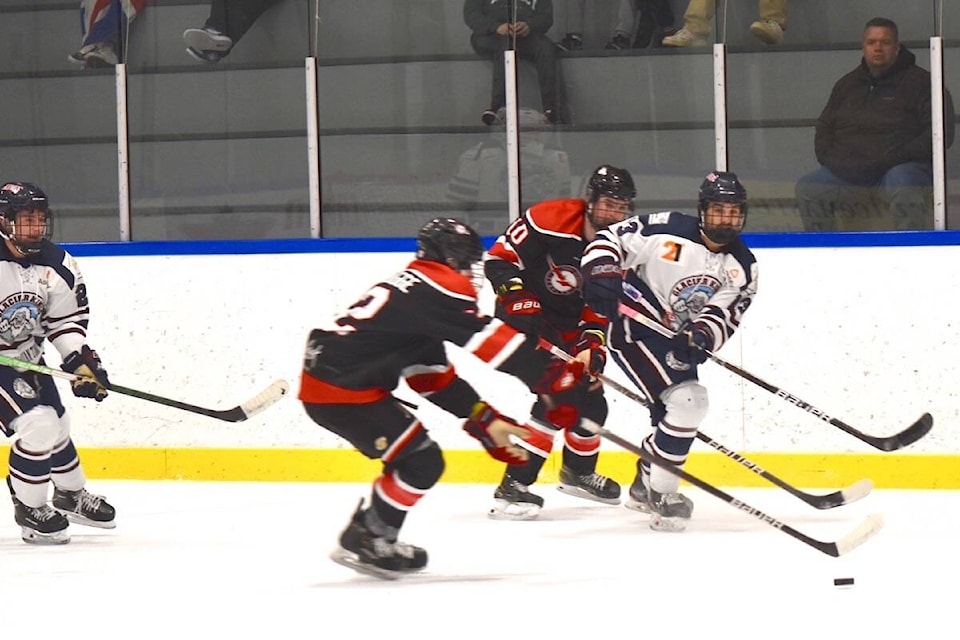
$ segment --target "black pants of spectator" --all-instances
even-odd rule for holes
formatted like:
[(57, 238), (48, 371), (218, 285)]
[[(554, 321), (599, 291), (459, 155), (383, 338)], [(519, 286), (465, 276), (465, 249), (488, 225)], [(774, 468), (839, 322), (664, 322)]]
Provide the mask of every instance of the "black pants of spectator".
[[(543, 111), (551, 110), (557, 113), (557, 48), (555, 43), (544, 35), (532, 33), (526, 37), (516, 39), (516, 50), (518, 58), (532, 61), (537, 71)], [(505, 79), (503, 57), (510, 43), (510, 38), (493, 34), (473, 34), (471, 38), (471, 45), (477, 54), (490, 57), (493, 63), (491, 109), (495, 111), (506, 105)]]
[(205, 26), (228, 36), (234, 43), (238, 42), (247, 31), (264, 12), (273, 5), (277, 4), (282, 0), (211, 0), (210, 14)]

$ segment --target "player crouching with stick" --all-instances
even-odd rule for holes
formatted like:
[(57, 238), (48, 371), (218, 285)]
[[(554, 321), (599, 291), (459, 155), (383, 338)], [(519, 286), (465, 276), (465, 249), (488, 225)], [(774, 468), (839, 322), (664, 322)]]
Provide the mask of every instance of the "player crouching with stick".
[(565, 391), (584, 380), (584, 362), (574, 361), (564, 368), (544, 370), (535, 354), (537, 343), (500, 320), (480, 314), (476, 298), (483, 282), (483, 247), (478, 233), (458, 220), (439, 218), (428, 222), (418, 233), (416, 258), (403, 270), (373, 286), (341, 315), (309, 334), (299, 396), (310, 419), (347, 440), (366, 457), (383, 461), (383, 472), (375, 479), (369, 506), (364, 509), (362, 501), (340, 538), (340, 547), (330, 556), (334, 561), (362, 573), (390, 579), (425, 568), (428, 554), (423, 548), (397, 541), (407, 514), (439, 479), (445, 467), (441, 451), (422, 423), (392, 393), (401, 378), (417, 393), (446, 411), (464, 419), (463, 429), (482, 444), (494, 459), (520, 465), (528, 459), (527, 451), (511, 442), (510, 436), (529, 437), (528, 431), (480, 399), (473, 387), (458, 375), (447, 358), (444, 341), (459, 346), (502, 372), (518, 377), (535, 393), (553, 394)]

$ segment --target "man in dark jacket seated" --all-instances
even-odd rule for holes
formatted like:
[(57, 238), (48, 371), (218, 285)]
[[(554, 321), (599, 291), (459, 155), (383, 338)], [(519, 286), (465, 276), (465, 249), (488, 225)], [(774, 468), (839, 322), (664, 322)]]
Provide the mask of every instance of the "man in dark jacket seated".
[[(838, 80), (816, 124), (815, 151), (821, 167), (800, 179), (796, 186), (796, 198), (804, 229), (808, 231), (861, 230), (912, 230), (933, 228), (932, 201), (932, 150), (930, 73), (916, 65), (915, 55), (900, 44), (897, 24), (887, 18), (873, 18), (866, 23), (862, 45), (863, 59), (858, 67)], [(954, 111), (949, 93), (944, 94), (945, 142), (950, 146), (954, 133)]]

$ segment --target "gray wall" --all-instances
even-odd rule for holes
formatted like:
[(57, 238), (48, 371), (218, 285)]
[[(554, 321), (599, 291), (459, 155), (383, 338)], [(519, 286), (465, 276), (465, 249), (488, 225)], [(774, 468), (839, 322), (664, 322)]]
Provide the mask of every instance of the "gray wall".
[[(319, 56), (322, 192), (326, 235), (409, 235), (412, 226), (441, 211), (461, 215), (494, 232), (506, 219), (502, 199), (465, 205), (446, 196), (450, 178), (464, 170), (464, 158), (479, 145), (497, 146), (503, 131), (481, 126), (478, 113), (488, 104), (491, 64), (471, 54), (459, 2), (451, 0), (355, 1), (320, 0), (320, 25), (313, 24), (314, 2), (288, 0), (267, 11), (220, 65), (202, 66), (184, 53), (182, 30), (202, 25), (209, 9), (204, 1), (156, 0), (131, 24), (127, 53), (134, 238), (306, 236), (308, 191), (303, 59), (315, 48)], [(602, 50), (616, 22), (617, 0), (587, 0), (586, 51), (563, 57), (560, 70), (572, 122), (564, 127), (525, 132), (525, 139), (566, 160), (572, 189), (579, 189), (582, 176), (603, 161), (627, 166), (637, 176), (644, 207), (690, 208), (698, 178), (714, 164), (712, 57), (709, 48), (690, 50), (649, 49), (618, 53)], [(0, 179), (31, 179), (46, 187), (61, 212), (57, 234), (65, 240), (109, 240), (118, 238), (115, 97), (112, 70), (80, 70), (65, 59), (80, 43), (76, 2), (39, 0), (0, 8), (0, 129)], [(742, 174), (756, 200), (750, 225), (756, 229), (796, 229), (791, 200), (795, 178), (814, 167), (812, 125), (836, 79), (859, 62), (858, 42), (864, 21), (879, 14), (898, 21), (902, 37), (927, 67), (926, 39), (934, 30), (933, 2), (803, 0), (790, 3), (785, 45), (768, 49), (751, 38), (747, 25), (756, 18), (756, 1), (731, 1), (725, 19), (729, 58), (730, 165)], [(949, 88), (960, 87), (960, 2), (944, 7), (948, 78)], [(520, 95), (524, 106), (540, 108), (534, 73), (522, 63)], [(567, 3), (556, 0), (555, 40), (565, 31)], [(960, 176), (956, 147), (950, 153), (948, 169)], [(671, 2), (679, 21), (686, 2)]]

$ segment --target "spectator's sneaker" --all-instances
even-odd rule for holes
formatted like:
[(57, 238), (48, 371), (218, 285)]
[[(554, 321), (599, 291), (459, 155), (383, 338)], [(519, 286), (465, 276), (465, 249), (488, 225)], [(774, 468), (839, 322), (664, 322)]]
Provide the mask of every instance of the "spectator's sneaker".
[(784, 31), (780, 24), (772, 20), (762, 20), (751, 23), (750, 30), (753, 35), (768, 45), (778, 45), (782, 43), (784, 39)]
[(558, 47), (564, 51), (568, 52), (575, 51), (580, 51), (584, 48), (581, 34), (569, 33), (558, 43), (557, 42)]
[(605, 49), (610, 50), (626, 50), (631, 48), (630, 37), (626, 34), (618, 33), (605, 45)]
[(72, 63), (80, 65), (84, 68), (103, 68), (118, 65), (118, 57), (113, 45), (107, 42), (102, 43), (95, 43), (84, 46), (78, 51), (73, 53), (68, 56), (68, 61)]
[(183, 38), (187, 46), (187, 53), (199, 61), (207, 63), (214, 63), (218, 62), (229, 53), (233, 45), (232, 39), (226, 35), (210, 28), (205, 27), (200, 29), (192, 28), (184, 31)]
[(558, 116), (556, 110), (552, 109), (546, 109), (543, 113), (543, 117), (545, 121), (549, 124), (558, 124)]
[(707, 46), (707, 40), (705, 36), (692, 33), (685, 28), (682, 28), (674, 34), (663, 38), (662, 43), (665, 46), (676, 47)]
[(481, 115), (481, 119), (484, 124), (488, 126), (492, 126), (497, 124), (499, 117), (497, 111), (492, 109), (486, 109)]

